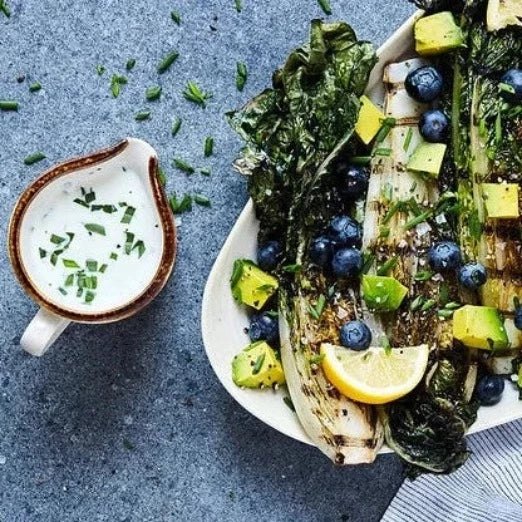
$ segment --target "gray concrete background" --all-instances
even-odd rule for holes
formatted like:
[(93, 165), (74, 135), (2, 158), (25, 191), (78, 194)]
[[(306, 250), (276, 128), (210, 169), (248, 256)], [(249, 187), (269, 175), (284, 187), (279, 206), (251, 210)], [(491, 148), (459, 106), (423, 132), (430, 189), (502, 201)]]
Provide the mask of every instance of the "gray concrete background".
[[(106, 326), (71, 326), (47, 356), (40, 360), (22, 354), (18, 347), (19, 336), (37, 309), (12, 277), (4, 248), (0, 258), (0, 522), (35, 521), (297, 521), (301, 522), (378, 521), (401, 481), (401, 465), (394, 456), (380, 457), (373, 466), (337, 470), (315, 450), (278, 434), (242, 410), (222, 389), (206, 360), (200, 336), (199, 320), (202, 289), (214, 258), (246, 200), (244, 183), (229, 167), (240, 144), (223, 119), (223, 111), (240, 105), (268, 84), (272, 70), (283, 61), (288, 52), (307, 37), (309, 19), (324, 16), (315, 0), (243, 0), (244, 11), (236, 14), (233, 0), (124, 1), (33, 0), (7, 0), (13, 12), (9, 21), (0, 14), (0, 99), (11, 98), (21, 102), (19, 113), (0, 112), (0, 230), (4, 238), (11, 209), (21, 190), (43, 169), (64, 158), (96, 150), (129, 135), (146, 139), (157, 149), (169, 178), (168, 191), (199, 191), (211, 197), (212, 209), (198, 208), (182, 217), (178, 266), (167, 288), (149, 309), (124, 323)], [(350, 20), (360, 36), (380, 44), (412, 10), (406, 1), (368, 0), (332, 0), (335, 18)], [(215, 93), (206, 111), (187, 102), (180, 94), (188, 79)], [(175, 154), (197, 165), (211, 165), (213, 172), (211, 179), (196, 174), (190, 178), (169, 166)], [(128, 58), (138, 60), (119, 99), (112, 99), (109, 87), (111, 73), (123, 73)], [(170, 71), (158, 77), (155, 64), (171, 49), (179, 50), (180, 58)], [(250, 74), (244, 93), (235, 90), (235, 65), (238, 60), (247, 62)], [(160, 102), (145, 102), (144, 90), (155, 83), (164, 86)], [(206, 134), (215, 137), (215, 155), (207, 161), (202, 156), (202, 143)], [(23, 166), (23, 157), (38, 151), (46, 153), (49, 159), (31, 167)], [(135, 122), (133, 114), (144, 107), (153, 111), (151, 121)], [(183, 127), (175, 139), (169, 135), (173, 117), (183, 117)], [(169, 19), (172, 8), (180, 12), (184, 21), (179, 28)], [(38, 80), (44, 88), (38, 93), (29, 93), (28, 84)], [(108, 71), (99, 78), (95, 65), (103, 64)]]

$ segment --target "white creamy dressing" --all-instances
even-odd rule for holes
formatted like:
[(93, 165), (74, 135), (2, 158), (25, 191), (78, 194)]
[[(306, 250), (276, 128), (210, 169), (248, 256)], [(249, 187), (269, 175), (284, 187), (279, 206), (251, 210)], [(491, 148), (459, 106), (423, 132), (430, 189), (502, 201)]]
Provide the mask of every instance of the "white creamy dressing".
[[(148, 286), (158, 270), (162, 256), (164, 239), (159, 216), (147, 177), (119, 165), (109, 168), (79, 171), (55, 180), (42, 189), (28, 207), (21, 226), (20, 238), (22, 262), (26, 272), (36, 288), (49, 300), (66, 309), (89, 314), (104, 312), (123, 306), (138, 297)], [(73, 201), (77, 198), (86, 201), (93, 197), (82, 195), (82, 187), (87, 194), (92, 190), (96, 199), (88, 204), (90, 209)], [(117, 210), (109, 214), (103, 210), (92, 211), (92, 205), (113, 205)], [(136, 210), (129, 223), (121, 223), (128, 205)], [(93, 231), (89, 232), (85, 227), (94, 224), (97, 231), (103, 231), (105, 235)], [(97, 261), (97, 270), (92, 272), (93, 264), (89, 263), (91, 270), (87, 269), (87, 261)], [(64, 262), (74, 261), (80, 268), (65, 267)], [(53, 252), (64, 250), (54, 257), (55, 265), (51, 262)], [(126, 232), (134, 234), (132, 245)], [(111, 254), (117, 255), (117, 259), (111, 259)], [(81, 269), (88, 280), (83, 279)], [(74, 234), (72, 241), (68, 234)], [(79, 285), (83, 287), (80, 295)], [(64, 241), (56, 243), (62, 237)]]

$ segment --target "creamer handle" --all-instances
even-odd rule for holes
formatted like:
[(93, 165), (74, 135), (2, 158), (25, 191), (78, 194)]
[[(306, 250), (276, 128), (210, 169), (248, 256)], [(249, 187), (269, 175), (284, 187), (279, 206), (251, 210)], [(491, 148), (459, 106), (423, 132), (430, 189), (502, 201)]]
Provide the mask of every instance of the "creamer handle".
[(39, 357), (43, 355), (57, 339), (69, 324), (69, 320), (56, 315), (42, 308), (41, 308), (27, 327), (20, 341), (20, 345), (24, 350), (33, 355)]

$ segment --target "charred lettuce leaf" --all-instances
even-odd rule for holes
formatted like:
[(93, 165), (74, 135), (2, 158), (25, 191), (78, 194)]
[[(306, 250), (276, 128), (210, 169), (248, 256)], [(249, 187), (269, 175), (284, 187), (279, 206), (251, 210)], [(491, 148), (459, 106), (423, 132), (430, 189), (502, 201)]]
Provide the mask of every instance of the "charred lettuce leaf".
[(470, 399), (476, 374), (476, 365), (470, 364), (468, 350), (460, 349), (453, 349), (439, 355), (438, 360), (432, 360), (426, 379), (415, 391), (382, 410), (387, 444), (407, 463), (406, 472), (412, 478), (427, 470), (436, 473), (449, 473), (464, 463), (469, 454), (464, 436), (468, 428), (475, 420), (479, 402)]

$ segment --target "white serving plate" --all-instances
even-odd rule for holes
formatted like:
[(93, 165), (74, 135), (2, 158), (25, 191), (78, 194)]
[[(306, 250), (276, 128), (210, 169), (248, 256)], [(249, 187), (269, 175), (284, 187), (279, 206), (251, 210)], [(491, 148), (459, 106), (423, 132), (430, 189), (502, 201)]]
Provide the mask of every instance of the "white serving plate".
[[(302, 428), (296, 416), (282, 400), (289, 393), (284, 387), (278, 391), (241, 389), (234, 384), (231, 377), (231, 362), (234, 356), (251, 342), (245, 332), (249, 322), (246, 310), (235, 302), (231, 293), (229, 281), (234, 261), (238, 258), (256, 259), (258, 223), (254, 213), (253, 203), (250, 199), (232, 229), (219, 254), (208, 278), (204, 293), (202, 307), (202, 333), (206, 352), (212, 367), (218, 378), (230, 395), (249, 412), (265, 423), (284, 434), (304, 443), (313, 444)], [(379, 61), (371, 74), (367, 91), (368, 96), (375, 102), (382, 105), (384, 94), (382, 82), (383, 71), (386, 64), (413, 56), (413, 27), (415, 20), (423, 13), (419, 11), (407, 20), (378, 50)], [(470, 433), (481, 431), (522, 417), (522, 403), (518, 398), (518, 390), (508, 384), (500, 402), (495, 406), (479, 408), (477, 420), (471, 428)], [(380, 453), (391, 451), (384, 445)]]

